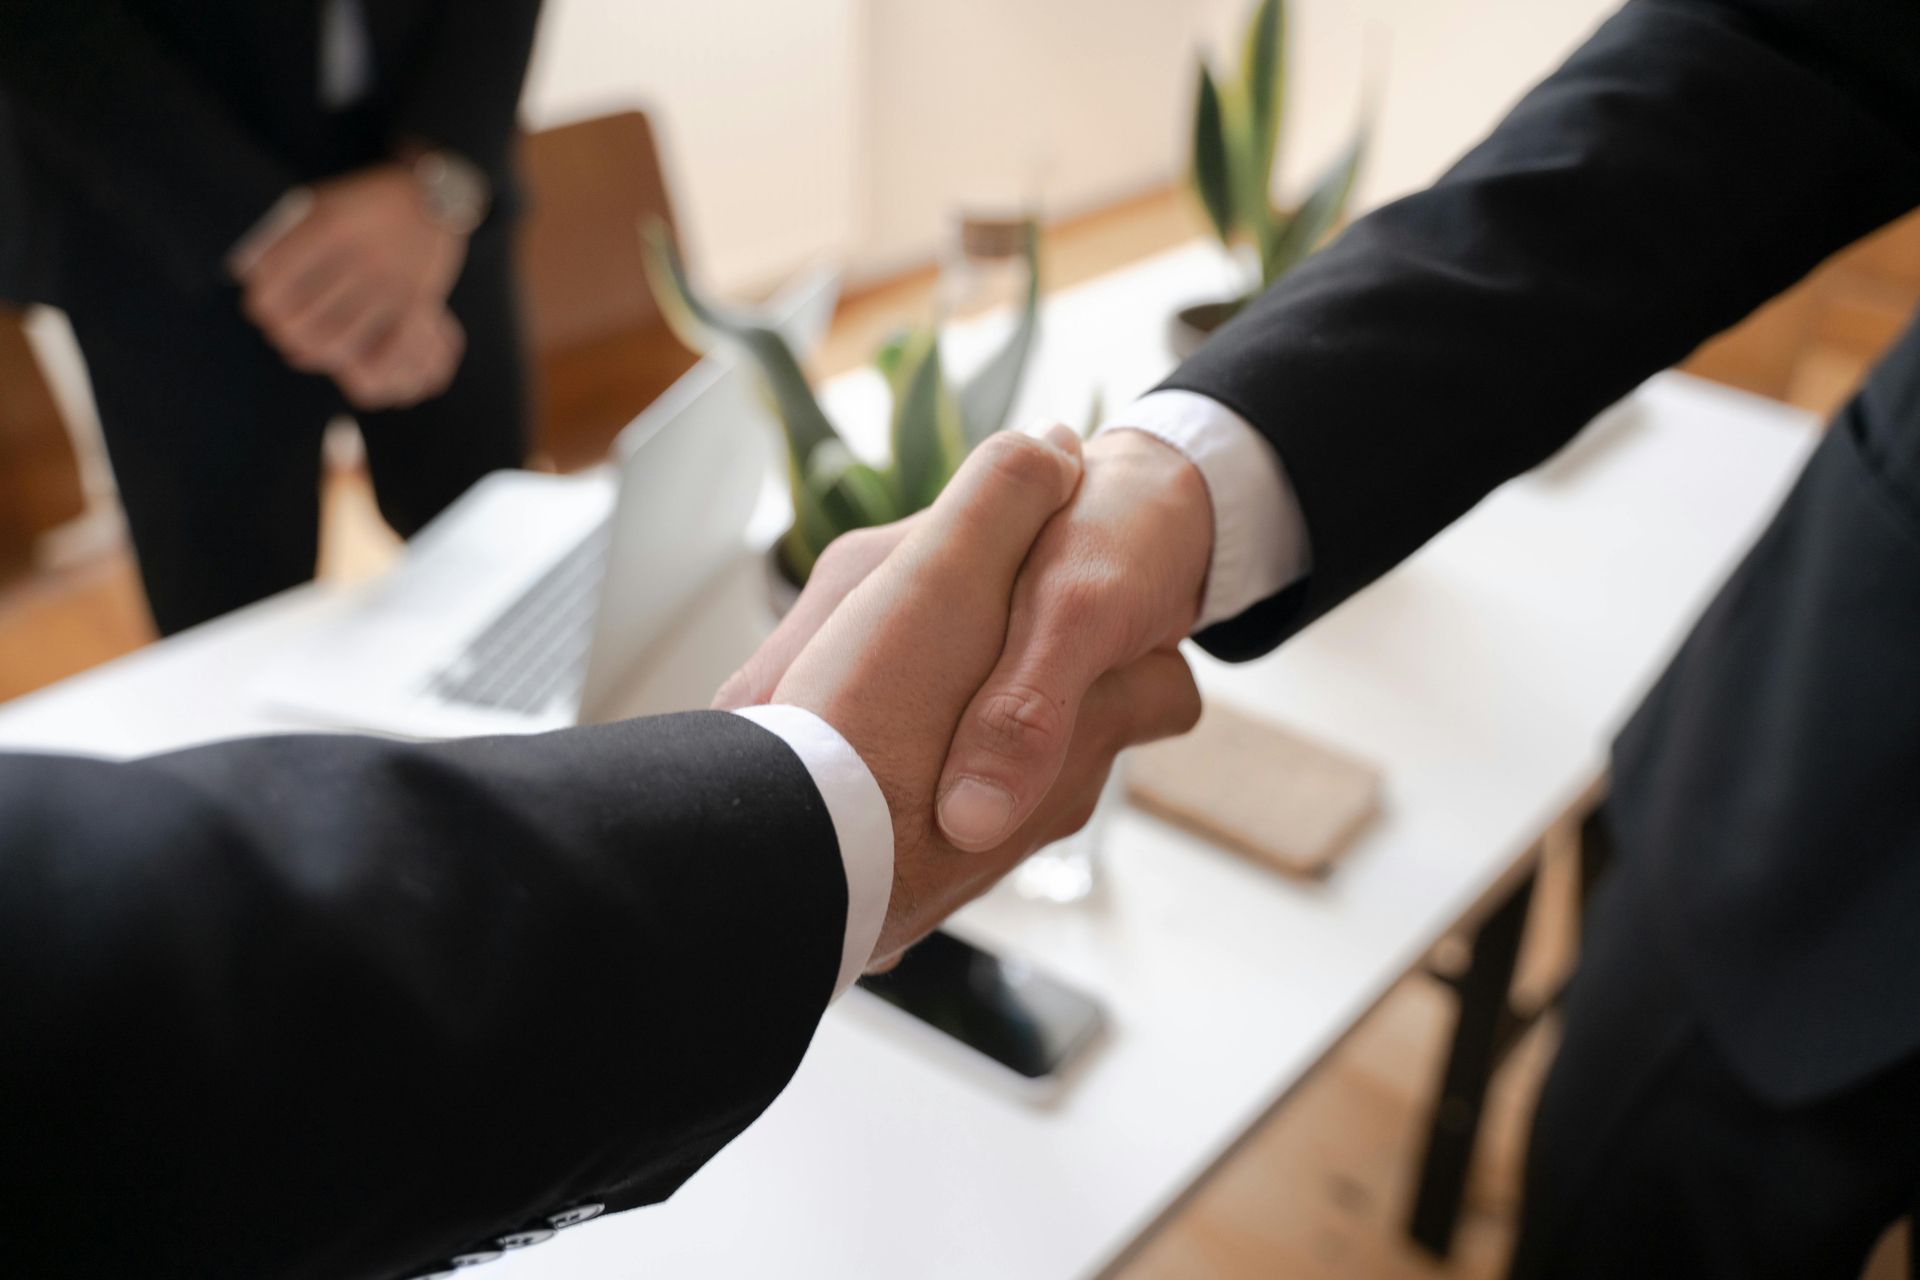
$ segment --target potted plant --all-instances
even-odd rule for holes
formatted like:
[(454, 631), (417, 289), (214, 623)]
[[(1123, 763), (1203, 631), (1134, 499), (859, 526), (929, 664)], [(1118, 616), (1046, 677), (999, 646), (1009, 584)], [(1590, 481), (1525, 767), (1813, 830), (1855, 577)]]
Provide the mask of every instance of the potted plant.
[(1284, 124), (1283, 86), (1287, 19), (1285, 0), (1261, 0), (1243, 37), (1238, 78), (1217, 80), (1203, 58), (1199, 70), (1190, 181), (1211, 226), (1222, 243), (1250, 266), (1248, 287), (1240, 296), (1190, 305), (1173, 316), (1169, 337), (1176, 354), (1186, 356), (1252, 299), (1307, 257), (1339, 223), (1348, 206), (1371, 130), (1365, 112), (1350, 141), (1321, 174), (1304, 200), (1290, 210), (1275, 205), (1270, 191)]
[(645, 230), (648, 278), (668, 323), (691, 349), (705, 352), (722, 343), (737, 347), (758, 369), (784, 434), (794, 523), (773, 548), (776, 605), (791, 604), (826, 546), (845, 531), (899, 520), (931, 505), (974, 446), (1004, 427), (1014, 405), (1037, 334), (1039, 286), (1037, 224), (1029, 218), (1025, 230), (1026, 286), (1021, 310), (1008, 341), (965, 382), (955, 387), (945, 374), (939, 350), (939, 324), (931, 323), (894, 337), (876, 354), (875, 363), (892, 389), (891, 458), (880, 468), (858, 458), (822, 409), (789, 345), (768, 318), (749, 309), (719, 305), (695, 290), (665, 225), (656, 222)]

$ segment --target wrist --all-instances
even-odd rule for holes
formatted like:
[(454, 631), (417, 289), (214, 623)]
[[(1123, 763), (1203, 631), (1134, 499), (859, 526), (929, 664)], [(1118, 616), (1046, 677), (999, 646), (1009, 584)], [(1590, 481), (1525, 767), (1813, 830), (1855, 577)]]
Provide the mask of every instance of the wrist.
[(245, 281), (262, 257), (304, 221), (313, 211), (315, 195), (311, 187), (303, 186), (288, 190), (230, 250), (226, 260), (227, 271), (234, 280)]
[(868, 966), (891, 919), (895, 880), (895, 841), (890, 807), (867, 764), (849, 741), (820, 715), (795, 705), (776, 705), (744, 707), (732, 713), (759, 725), (784, 741), (805, 768), (827, 810), (841, 857), (848, 890), (848, 912), (835, 997), (844, 992)]
[(1198, 615), (1206, 592), (1215, 539), (1215, 512), (1206, 477), (1193, 460), (1173, 445), (1146, 430), (1117, 425), (1100, 433), (1086, 446), (1087, 474), (1111, 475), (1122, 484), (1140, 509), (1132, 514), (1142, 526), (1151, 529), (1160, 563), (1166, 565), (1180, 600), (1191, 604), (1193, 616), (1182, 620), (1188, 626)]
[(415, 146), (402, 149), (397, 162), (409, 179), (425, 217), (444, 230), (461, 238), (468, 238), (484, 223), (491, 210), (493, 195), (491, 183), (483, 171), (469, 160), (450, 150)]

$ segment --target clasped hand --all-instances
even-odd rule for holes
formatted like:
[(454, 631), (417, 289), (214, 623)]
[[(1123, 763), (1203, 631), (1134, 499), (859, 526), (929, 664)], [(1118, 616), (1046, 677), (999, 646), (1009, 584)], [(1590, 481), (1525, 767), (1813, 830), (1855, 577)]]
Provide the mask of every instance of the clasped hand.
[(354, 407), (365, 410), (404, 408), (438, 396), (448, 388), (464, 354), (466, 335), (445, 304), (465, 261), (466, 239), (429, 216), (412, 176), (398, 163), (382, 165), (314, 186), (296, 223), (260, 245), (244, 245), (234, 254), (233, 271), (243, 290), (242, 308), (292, 368), (331, 377)]
[(1141, 432), (1110, 432), (1083, 448), (1070, 430), (1057, 426), (1042, 440), (1002, 433), (976, 450), (934, 507), (904, 522), (845, 535), (826, 549), (795, 609), (715, 699), (722, 709), (771, 702), (811, 709), (841, 733), (873, 771), (895, 821), (895, 885), (873, 964), (882, 967), (1034, 851), (1084, 826), (1119, 750), (1189, 730), (1199, 717), (1199, 693), (1176, 647), (1195, 622), (1212, 550), (1212, 512), (1204, 480), (1182, 454)]

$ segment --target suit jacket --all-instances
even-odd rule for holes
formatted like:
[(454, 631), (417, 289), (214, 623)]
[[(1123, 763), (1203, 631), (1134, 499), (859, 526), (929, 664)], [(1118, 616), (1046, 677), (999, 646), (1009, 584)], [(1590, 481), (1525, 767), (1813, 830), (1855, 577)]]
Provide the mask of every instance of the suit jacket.
[[(1828, 254), (1920, 204), (1920, 5), (1904, 0), (1634, 0), (1433, 187), (1365, 217), (1244, 313), (1169, 381), (1235, 408), (1276, 445), (1302, 505), (1314, 559), (1310, 578), (1204, 636), (1214, 653), (1241, 659), (1263, 652), (1373, 580), (1504, 480), (1548, 456), (1606, 405), (1799, 278)], [(1627, 856), (1647, 862), (1671, 957), (1722, 1049), (1762, 1095), (1784, 1100), (1819, 1096), (1920, 1050), (1920, 615), (1920, 337), (1909, 333), (1830, 432), (1792, 498), (1617, 746), (1612, 814)]]
[(548, 735), (426, 746), (326, 735), (239, 742), (123, 764), (54, 757), (0, 757), (0, 1197), (0, 1275), (378, 1278), (435, 1271), (443, 1260), (573, 1210), (622, 1209), (661, 1200), (761, 1113), (793, 1073), (837, 981), (848, 893), (831, 820), (803, 764), (780, 739), (738, 716), (698, 713)]
[[(486, 169), (510, 208), (510, 141), (540, 0), (378, 0), (364, 5), (374, 82), (369, 98), (343, 113), (320, 104), (320, 0), (0, 0), (0, 186), (17, 194), (0, 198), (0, 297), (65, 302), (65, 255), (84, 253), (89, 236), (120, 234), (143, 246), (183, 289), (210, 288), (222, 281), (224, 256), (288, 189), (389, 157), (399, 142), (417, 140), (455, 149)], [(79, 221), (87, 232), (52, 239), (52, 230)]]

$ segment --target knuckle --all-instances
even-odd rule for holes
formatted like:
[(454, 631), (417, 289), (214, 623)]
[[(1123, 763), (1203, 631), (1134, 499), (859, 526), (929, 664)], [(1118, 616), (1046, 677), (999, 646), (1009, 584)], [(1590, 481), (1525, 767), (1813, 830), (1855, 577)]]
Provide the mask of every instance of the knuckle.
[(1077, 641), (1085, 641), (1097, 629), (1107, 625), (1114, 615), (1116, 602), (1123, 585), (1120, 578), (1103, 567), (1079, 565), (1069, 573), (1057, 576), (1046, 592), (1042, 607), (1051, 624), (1063, 635)]
[(993, 481), (1000, 486), (1051, 494), (1058, 483), (1060, 471), (1055, 453), (1040, 441), (1015, 432), (1000, 432), (988, 438), (979, 448), (985, 453), (984, 465)]
[(1029, 763), (1044, 756), (1064, 739), (1064, 713), (1053, 699), (1031, 686), (1017, 685), (997, 690), (983, 700), (976, 712), (976, 742), (981, 749), (997, 758), (1014, 763)]
[(861, 579), (885, 559), (900, 539), (897, 525), (859, 527), (841, 534), (828, 544), (819, 558), (816, 570), (822, 580), (829, 583), (843, 584)]
[(873, 530), (863, 528), (846, 531), (834, 537), (819, 556), (819, 563), (836, 568), (859, 559), (872, 540)]
[(1195, 728), (1202, 717), (1204, 710), (1203, 701), (1197, 687), (1189, 676), (1183, 683), (1180, 705), (1175, 717), (1175, 721), (1177, 734), (1184, 734)]
[(850, 575), (851, 568), (859, 554), (860, 540), (858, 531), (841, 534), (833, 539), (820, 553), (816, 559), (813, 572), (809, 575), (803, 595), (808, 591), (825, 588), (825, 584), (838, 581)]
[(1203, 700), (1190, 670), (1178, 655), (1171, 655), (1163, 668), (1155, 670), (1151, 677), (1154, 687), (1142, 686), (1135, 699), (1142, 709), (1123, 712), (1115, 749), (1182, 735), (1196, 727), (1204, 712)]

